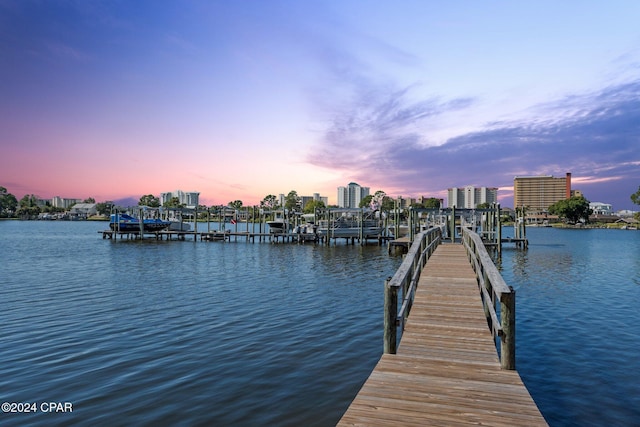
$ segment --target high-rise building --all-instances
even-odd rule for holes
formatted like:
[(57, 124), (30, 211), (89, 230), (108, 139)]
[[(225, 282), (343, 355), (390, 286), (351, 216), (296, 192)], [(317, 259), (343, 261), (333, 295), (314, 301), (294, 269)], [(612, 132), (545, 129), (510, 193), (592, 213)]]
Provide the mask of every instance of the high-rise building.
[(497, 203), (497, 194), (498, 188), (494, 187), (481, 187), (467, 186), (463, 188), (448, 188), (448, 207), (464, 208), (469, 209), (476, 208), (479, 204), (488, 203)]
[[(62, 197), (56, 196), (51, 199), (51, 206), (58, 208), (62, 208), (67, 209), (71, 207), (77, 203), (81, 203), (82, 199), (60, 198)], [(44, 206), (44, 201), (43, 204)]]
[(300, 197), (301, 201), (301, 208), (304, 210), (308, 203), (312, 201), (320, 201), (324, 203), (325, 207), (328, 206), (328, 197), (323, 197), (318, 193), (313, 193), (313, 196), (302, 196)]
[(199, 192), (185, 192), (181, 190), (177, 190), (172, 192), (167, 192), (161, 193), (160, 201), (161, 205), (170, 202), (174, 197), (178, 198), (180, 204), (183, 204), (187, 208), (193, 209), (197, 207), (199, 203)]
[(514, 208), (522, 207), (526, 207), (529, 213), (541, 213), (546, 212), (551, 205), (561, 200), (571, 198), (571, 173), (566, 173), (566, 177), (556, 178), (552, 176), (523, 176), (514, 178)]
[(338, 206), (342, 208), (358, 208), (360, 203), (362, 199), (369, 195), (370, 189), (369, 187), (362, 187), (356, 183), (352, 182), (345, 187), (338, 187), (337, 192)]

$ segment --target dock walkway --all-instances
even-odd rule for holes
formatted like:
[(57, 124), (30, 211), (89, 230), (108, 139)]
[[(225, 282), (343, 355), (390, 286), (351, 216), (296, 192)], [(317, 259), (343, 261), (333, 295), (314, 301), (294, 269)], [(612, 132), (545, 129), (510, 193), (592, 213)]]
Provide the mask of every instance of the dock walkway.
[(352, 403), (339, 422), (338, 426), (440, 426), (463, 425), (519, 426), (546, 426), (547, 424), (516, 371), (501, 369), (496, 349), (484, 312), (475, 275), (462, 244), (440, 244), (427, 263), (420, 276), (414, 304), (410, 314), (396, 354), (384, 354)]

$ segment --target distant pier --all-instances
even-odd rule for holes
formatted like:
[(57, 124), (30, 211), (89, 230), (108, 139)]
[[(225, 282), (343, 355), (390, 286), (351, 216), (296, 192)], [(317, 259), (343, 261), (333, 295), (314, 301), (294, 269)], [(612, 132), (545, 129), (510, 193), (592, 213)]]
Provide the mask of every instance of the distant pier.
[[(179, 228), (159, 231), (109, 229), (99, 232), (105, 240), (132, 239), (215, 241), (225, 242), (236, 241), (280, 243), (280, 242), (329, 244), (343, 241), (347, 244), (387, 244), (389, 254), (406, 253), (415, 236), (423, 230), (436, 226), (445, 226), (447, 238), (453, 242), (460, 239), (463, 228), (475, 230), (486, 246), (495, 248), (500, 252), (504, 243), (512, 243), (519, 247), (527, 248), (528, 243), (523, 213), (518, 211), (514, 224), (514, 237), (503, 237), (500, 204), (494, 204), (490, 209), (466, 209), (446, 208), (434, 209), (412, 208), (385, 213), (363, 209), (324, 209), (312, 214), (292, 214), (288, 216), (282, 211), (260, 211), (252, 222), (245, 222), (247, 231), (239, 231), (235, 218), (240, 214), (236, 211), (218, 211), (219, 221), (211, 221), (211, 211), (206, 212), (207, 223), (193, 222), (194, 230), (190, 230), (182, 221), (176, 224)], [(280, 213), (281, 226), (275, 230), (269, 227), (271, 216)], [(199, 212), (192, 210), (187, 212), (179, 211), (179, 217), (198, 218)], [(143, 217), (144, 208), (131, 208)], [(206, 231), (198, 231), (199, 226), (205, 225)], [(212, 230), (212, 224), (217, 225), (217, 230)], [(234, 222), (226, 222), (231, 218)]]

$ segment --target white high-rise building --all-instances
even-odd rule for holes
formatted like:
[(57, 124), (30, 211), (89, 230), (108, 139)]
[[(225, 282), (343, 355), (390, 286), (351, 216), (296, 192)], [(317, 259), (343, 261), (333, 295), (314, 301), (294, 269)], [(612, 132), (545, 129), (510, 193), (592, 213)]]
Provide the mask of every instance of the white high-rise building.
[(82, 199), (60, 198), (62, 197), (56, 196), (51, 199), (51, 206), (58, 208), (62, 208), (67, 209), (71, 207), (77, 203), (81, 203)]
[(171, 201), (171, 199), (175, 197), (178, 198), (180, 204), (184, 204), (186, 208), (193, 209), (197, 207), (199, 203), (199, 192), (185, 192), (181, 190), (175, 190), (177, 191), (161, 193), (160, 201), (162, 205)]
[(338, 207), (345, 208), (358, 208), (361, 201), (363, 199), (370, 194), (370, 187), (362, 187), (356, 183), (352, 182), (345, 187), (338, 187), (337, 191)]
[(448, 207), (464, 208), (469, 209), (476, 208), (479, 204), (488, 203), (498, 203), (497, 194), (498, 188), (492, 187), (481, 187), (467, 186), (463, 188), (448, 188)]

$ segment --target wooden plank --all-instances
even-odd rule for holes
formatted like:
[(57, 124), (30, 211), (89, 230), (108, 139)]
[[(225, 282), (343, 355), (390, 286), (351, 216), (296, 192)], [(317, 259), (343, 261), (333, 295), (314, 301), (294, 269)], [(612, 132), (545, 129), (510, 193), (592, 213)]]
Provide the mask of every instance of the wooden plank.
[(501, 369), (495, 345), (486, 320), (475, 275), (462, 245), (440, 244), (424, 268), (418, 283), (415, 300), (396, 354), (384, 354), (338, 424), (342, 426), (444, 426), (459, 425), (526, 426), (547, 426), (544, 419), (517, 372)]

